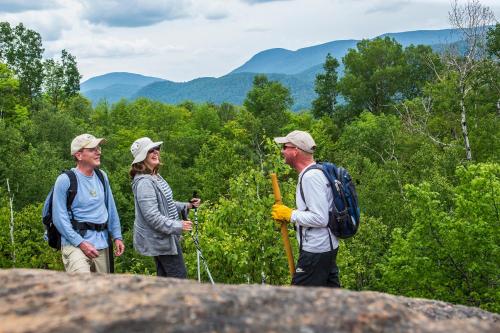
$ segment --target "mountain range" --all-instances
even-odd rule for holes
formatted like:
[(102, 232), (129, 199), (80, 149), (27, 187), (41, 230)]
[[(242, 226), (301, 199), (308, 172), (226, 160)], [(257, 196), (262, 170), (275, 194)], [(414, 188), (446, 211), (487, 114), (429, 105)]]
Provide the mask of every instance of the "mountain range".
[[(309, 107), (316, 96), (314, 90), (314, 82), (316, 75), (323, 70), (322, 66), (328, 53), (340, 61), (350, 48), (355, 48), (359, 40), (339, 40), (299, 49), (295, 51), (279, 48), (269, 49), (258, 53), (242, 65), (225, 75), (217, 78), (211, 77), (198, 78), (187, 82), (175, 82), (155, 77), (150, 77), (132, 73), (116, 72), (94, 77), (81, 84), (81, 92), (95, 104), (103, 100), (113, 103), (123, 98), (131, 100), (144, 97), (172, 104), (177, 104), (187, 100), (195, 102), (212, 102), (218, 104), (225, 102), (241, 105), (252, 86), (254, 76), (259, 73), (266, 74), (270, 80), (277, 80), (290, 89), (294, 101), (293, 110), (301, 110)], [(444, 45), (460, 41), (460, 34), (455, 29), (445, 29), (441, 30), (425, 30), (383, 34), (379, 37), (390, 36), (405, 47), (414, 44), (428, 45), (438, 50), (442, 49)], [(340, 76), (344, 68), (339, 68)]]

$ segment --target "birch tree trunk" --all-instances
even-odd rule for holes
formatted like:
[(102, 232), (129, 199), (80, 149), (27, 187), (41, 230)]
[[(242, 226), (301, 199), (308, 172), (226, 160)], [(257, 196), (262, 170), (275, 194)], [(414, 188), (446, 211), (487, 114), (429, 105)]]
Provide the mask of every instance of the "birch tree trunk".
[(462, 133), (464, 138), (464, 142), (466, 153), (466, 157), (467, 161), (471, 161), (472, 157), (470, 144), (469, 141), (467, 125), (466, 118), (466, 110), (465, 105), (464, 98), (461, 98), (460, 102), (461, 112), (461, 123)]
[(16, 261), (15, 245), (14, 234), (14, 225), (13, 204), (13, 195), (10, 189), (9, 179), (7, 178), (6, 183), (7, 181), (7, 188), (9, 196), (10, 214), (10, 235), (12, 247), (12, 252), (11, 254), (13, 262), (13, 267), (15, 267)]
[(447, 58), (447, 62), (450, 69), (457, 72), (459, 76), (458, 88), (460, 93), (460, 106), (462, 135), (463, 135), (467, 161), (471, 161), (472, 156), (467, 123), (467, 109), (465, 100), (473, 85), (474, 75), (477, 69), (478, 62), (483, 59), (486, 52), (486, 33), (489, 27), (495, 20), (492, 10), (488, 7), (483, 5), (477, 0), (468, 0), (461, 6), (457, 0), (454, 0), (449, 15), (450, 23), (459, 30), (466, 44), (466, 50), (462, 55), (459, 49), (448, 53)]

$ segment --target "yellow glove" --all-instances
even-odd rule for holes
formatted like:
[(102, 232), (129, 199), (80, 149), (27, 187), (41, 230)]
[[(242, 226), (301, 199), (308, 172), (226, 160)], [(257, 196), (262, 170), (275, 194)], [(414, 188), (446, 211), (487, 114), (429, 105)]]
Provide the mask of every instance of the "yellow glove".
[(282, 204), (274, 204), (272, 208), (272, 219), (286, 222), (290, 222), (291, 217), (293, 209), (290, 208)]

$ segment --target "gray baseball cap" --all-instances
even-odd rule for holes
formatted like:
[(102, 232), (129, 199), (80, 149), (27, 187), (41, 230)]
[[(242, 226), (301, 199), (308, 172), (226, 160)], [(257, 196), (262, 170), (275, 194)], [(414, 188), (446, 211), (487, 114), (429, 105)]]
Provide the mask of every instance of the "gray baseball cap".
[(315, 141), (309, 133), (304, 131), (294, 130), (288, 134), (284, 137), (278, 137), (274, 138), (274, 141), (279, 144), (291, 143), (298, 148), (308, 153), (314, 153), (316, 146)]

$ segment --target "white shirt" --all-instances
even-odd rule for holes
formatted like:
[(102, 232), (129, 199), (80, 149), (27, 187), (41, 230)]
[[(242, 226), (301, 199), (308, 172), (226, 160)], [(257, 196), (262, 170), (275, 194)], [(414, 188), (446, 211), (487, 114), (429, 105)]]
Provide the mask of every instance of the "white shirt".
[[(308, 171), (304, 174), (308, 167), (315, 163), (310, 163), (299, 175), (296, 191), (296, 203), (297, 209), (292, 212), (291, 218), (291, 222), (298, 226), (302, 226), (302, 249), (307, 252), (320, 253), (331, 251), (330, 238), (334, 249), (338, 247), (338, 239), (332, 234), (327, 226), (329, 217), (329, 212), (333, 206), (333, 195), (328, 180), (321, 170), (315, 169)], [(300, 191), (300, 184), (301, 178), (305, 202), (302, 198)], [(299, 229), (297, 227), (297, 239), (300, 245), (301, 239)]]

